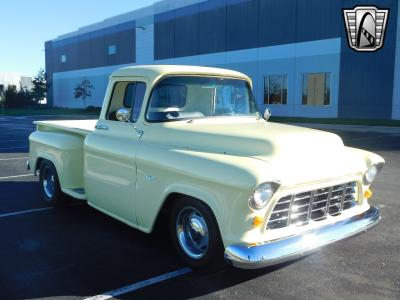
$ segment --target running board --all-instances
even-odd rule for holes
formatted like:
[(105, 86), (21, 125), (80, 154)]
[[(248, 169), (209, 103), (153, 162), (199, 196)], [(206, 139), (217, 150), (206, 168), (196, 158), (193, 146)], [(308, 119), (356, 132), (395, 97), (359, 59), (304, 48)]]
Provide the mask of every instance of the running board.
[(81, 200), (86, 200), (86, 196), (84, 188), (76, 188), (72, 189), (68, 188), (62, 188), (62, 192), (74, 198)]

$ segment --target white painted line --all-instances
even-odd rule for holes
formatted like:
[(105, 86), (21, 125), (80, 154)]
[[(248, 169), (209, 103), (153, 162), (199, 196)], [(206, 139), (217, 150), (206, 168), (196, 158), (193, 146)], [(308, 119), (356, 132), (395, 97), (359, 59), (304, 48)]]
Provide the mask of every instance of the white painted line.
[(0, 148), (0, 150), (4, 150), (17, 149), (26, 149), (30, 147), (26, 146), (21, 146), (19, 147), (10, 147)]
[(27, 159), (30, 157), (14, 157), (12, 158), (0, 158), (0, 161), (17, 160), (20, 159)]
[(27, 139), (21, 139), (17, 140), (0, 140), (0, 143), (16, 142), (27, 142)]
[(22, 174), (20, 175), (16, 175), (10, 176), (0, 177), (0, 180), (14, 178), (25, 177), (34, 176), (34, 174)]
[(13, 212), (2, 214), (0, 214), (0, 218), (3, 218), (13, 216), (27, 214), (37, 212), (51, 210), (55, 208), (56, 207), (45, 207), (43, 208), (33, 209), (21, 211)]
[(150, 286), (158, 283), (164, 281), (183, 275), (191, 272), (192, 270), (188, 268), (183, 268), (178, 270), (158, 276), (142, 281), (108, 292), (98, 295), (91, 297), (83, 299), (86, 300), (104, 300), (109, 299), (140, 289), (144, 287)]

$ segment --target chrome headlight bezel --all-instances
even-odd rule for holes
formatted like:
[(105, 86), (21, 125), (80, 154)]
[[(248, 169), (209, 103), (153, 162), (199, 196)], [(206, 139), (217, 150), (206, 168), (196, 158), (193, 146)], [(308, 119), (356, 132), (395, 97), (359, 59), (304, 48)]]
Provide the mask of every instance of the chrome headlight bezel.
[(364, 185), (368, 185), (372, 184), (376, 177), (376, 176), (383, 167), (384, 165), (384, 163), (379, 163), (377, 164), (373, 164), (370, 166), (368, 168), (364, 174), (363, 177), (363, 183)]
[(266, 207), (270, 200), (271, 200), (278, 189), (280, 185), (279, 183), (275, 182), (265, 182), (260, 184), (255, 188), (253, 192), (249, 198), (248, 203), (249, 207), (253, 210), (258, 211)]

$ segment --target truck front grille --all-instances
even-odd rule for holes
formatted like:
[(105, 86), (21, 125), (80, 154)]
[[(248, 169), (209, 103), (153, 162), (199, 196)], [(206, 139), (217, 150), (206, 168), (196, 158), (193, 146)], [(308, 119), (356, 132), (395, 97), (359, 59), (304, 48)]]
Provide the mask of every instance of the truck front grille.
[(343, 184), (333, 186), (311, 191), (304, 192), (297, 194), (289, 195), (279, 199), (274, 208), (269, 219), (267, 226), (268, 229), (275, 229), (285, 227), (294, 224), (298, 226), (306, 225), (311, 221), (320, 221), (327, 218), (328, 215), (332, 216), (336, 216), (342, 213), (342, 211), (350, 208), (356, 206), (357, 186), (356, 181)]

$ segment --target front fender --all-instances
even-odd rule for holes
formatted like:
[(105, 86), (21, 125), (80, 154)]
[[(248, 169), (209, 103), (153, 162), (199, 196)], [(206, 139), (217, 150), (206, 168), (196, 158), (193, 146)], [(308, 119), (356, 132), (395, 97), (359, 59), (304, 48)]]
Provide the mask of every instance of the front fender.
[(205, 152), (191, 150), (158, 148), (157, 146), (149, 147), (142, 144), (137, 157), (137, 192), (135, 196), (135, 207), (138, 223), (143, 231), (149, 232), (152, 230), (158, 215), (166, 199), (173, 193), (178, 193), (198, 199), (208, 205), (215, 215), (223, 240), (237, 240), (238, 237), (231, 237), (234, 233), (243, 232), (237, 228), (248, 228), (250, 220), (246, 217), (251, 212), (248, 205), (248, 199), (255, 187), (261, 179), (260, 174), (268, 173), (267, 164), (263, 161), (252, 158)]

